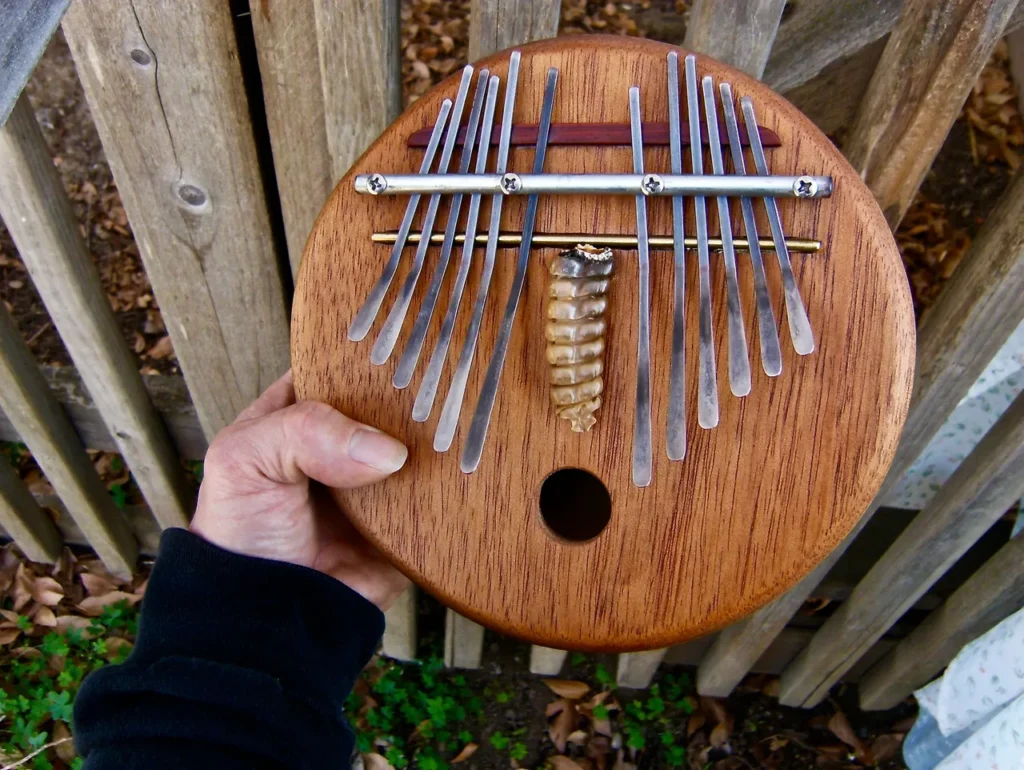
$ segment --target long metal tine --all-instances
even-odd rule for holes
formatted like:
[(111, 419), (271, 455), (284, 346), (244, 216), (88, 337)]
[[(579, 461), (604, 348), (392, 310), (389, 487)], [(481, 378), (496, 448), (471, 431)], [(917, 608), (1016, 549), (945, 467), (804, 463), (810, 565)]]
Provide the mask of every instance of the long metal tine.
[[(649, 486), (652, 478), (652, 435), (651, 412), (650, 372), (650, 263), (646, 198), (643, 194), (635, 197), (636, 209), (638, 248), (638, 276), (639, 294), (637, 368), (635, 402), (632, 480), (637, 487)], [(629, 101), (632, 149), (634, 173), (644, 174), (644, 165), (639, 86), (632, 86), (629, 90)]]
[[(412, 379), (438, 299), (453, 247), (464, 194), (454, 194), (451, 201), (442, 247), (423, 301), (414, 323), (410, 336), (393, 377), (393, 385), (400, 389), (407, 387)], [(479, 74), (461, 155), (458, 173), (467, 173), (470, 168), (490, 72), (484, 68)]]
[[(442, 453), (450, 448), (458, 422), (482, 323), (497, 251), (503, 200), (504, 195), (494, 195), (491, 199), (490, 215), (487, 246), (470, 322), (434, 437), (433, 448)], [(506, 171), (510, 145), (521, 55), (519, 51), (512, 51), (509, 63), (496, 167), (498, 174)]]
[[(747, 343), (738, 281), (735, 250), (733, 240), (729, 197), (717, 196), (720, 228), (723, 248), (722, 252), (726, 275), (730, 387), (735, 396), (747, 396), (751, 389), (751, 376)], [(725, 175), (724, 162), (719, 132), (714, 82), (712, 76), (705, 76), (702, 81), (709, 145), (712, 162), (712, 170), (715, 175)]]
[[(531, 194), (528, 199), (523, 225), (523, 239), (517, 260), (516, 269), (496, 342), (485, 377), (484, 384), (475, 409), (460, 464), (462, 471), (469, 474), (475, 471), (479, 464), (514, 323), (516, 313), (525, 281), (530, 252), (530, 243), (535, 225), (539, 197)], [(553, 67), (548, 70), (534, 161), (534, 174), (543, 172), (559, 70)]]
[[(668, 414), (666, 430), (667, 456), (672, 460), (683, 460), (686, 452), (685, 353), (685, 258), (684, 201), (682, 196), (674, 196), (672, 200), (673, 223), (674, 277), (674, 298), (673, 327)], [(682, 153), (680, 115), (680, 91), (678, 53), (670, 52), (667, 57), (670, 160), (672, 174), (682, 174)]]
[[(461, 258), (439, 337), (432, 352), (425, 375), (418, 390), (412, 413), (413, 421), (422, 422), (428, 418), (434, 402), (439, 382), (449, 348), (471, 263), (474, 249), (474, 236), (464, 239)], [(476, 168), (479, 174), (486, 170), (490, 145), (490, 139), (500, 80), (497, 76), (491, 76), (489, 80), (486, 105), (481, 126)], [(466, 225), (466, 232), (476, 235), (482, 195), (475, 194), (471, 196)]]
[[(814, 337), (804, 305), (793, 273), (777, 203), (774, 198), (766, 197), (764, 201), (782, 275), (787, 315), (794, 348), (799, 355), (807, 355), (814, 351), (815, 347)], [(761, 175), (768, 175), (769, 171), (759, 133), (753, 102), (748, 95), (740, 98), (740, 103), (757, 173)]]
[[(763, 369), (768, 376), (778, 376), (782, 370), (782, 358), (776, 322), (769, 293), (762, 254), (759, 246), (757, 229), (752, 198), (742, 196), (740, 201), (754, 277), (755, 295), (758, 317), (759, 339)], [(746, 175), (746, 171), (735, 106), (730, 84), (723, 82), (720, 86), (724, 116), (729, 139), (735, 174)]]
[[(372, 325), (397, 270), (421, 197), (415, 193), (410, 198), (403, 216), (391, 254), (379, 278), (349, 326), (348, 336), (351, 341), (360, 341), (365, 337)], [(420, 174), (429, 173), (452, 107), (451, 99), (444, 99), (442, 103), (420, 166)]]
[[(698, 422), (701, 427), (707, 429), (716, 427), (719, 421), (719, 414), (711, 297), (710, 254), (706, 205), (704, 196), (694, 196), (699, 276), (699, 344), (698, 405)], [(684, 59), (688, 115), (691, 145), (692, 173), (703, 174), (702, 142), (700, 132), (700, 116), (698, 96), (695, 55), (691, 54)]]
[[(385, 322), (371, 351), (371, 362), (379, 366), (387, 361), (397, 341), (425, 260), (425, 256), (430, 244), (429, 236), (432, 231), (441, 198), (441, 194), (433, 194), (430, 198), (421, 230), (425, 236), (418, 245), (410, 271), (402, 285), (398, 296)], [(468, 65), (464, 70), (450, 120), (437, 173), (443, 174), (447, 172), (456, 141), (463, 111), (473, 75), (473, 67)]]

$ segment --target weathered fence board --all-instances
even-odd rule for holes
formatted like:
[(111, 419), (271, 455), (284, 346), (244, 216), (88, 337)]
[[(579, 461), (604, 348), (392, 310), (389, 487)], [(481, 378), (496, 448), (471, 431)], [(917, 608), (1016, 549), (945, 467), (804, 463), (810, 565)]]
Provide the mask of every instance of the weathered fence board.
[(129, 4), (108, 0), (75, 1), (65, 17), (64, 27), (96, 125), (201, 422), (208, 438), (228, 423), (289, 366), (288, 336), (285, 300), (264, 197), (229, 5), (225, 3), (165, 3), (143, 0)]
[(385, 613), (386, 625), (381, 647), (382, 655), (399, 660), (415, 660), (417, 652), (417, 630), (416, 613), (417, 591), (416, 586), (410, 586)]
[(1007, 25), (1018, 0), (907, 0), (881, 57), (843, 149), (849, 161), (859, 171), (894, 229), (903, 217), (983, 67)]
[(3, 23), (0, 27), (0, 127), (5, 123), (15, 103), (56, 29), (68, 5), (70, 0), (21, 0), (3, 4)]
[(531, 645), (529, 664), (529, 669), (531, 673), (550, 676), (557, 676), (560, 672), (568, 652), (539, 645)]
[(447, 608), (445, 622), (444, 649), (444, 661), (446, 666), (455, 668), (476, 669), (480, 667), (482, 658), (485, 628), (452, 610)]
[(290, 262), (293, 274), (297, 272), (304, 246), (312, 226), (332, 188), (333, 181), (324, 110), (324, 87), (321, 79), (319, 49), (317, 43), (314, 0), (250, 0), (249, 5), (257, 51), (265, 107)]
[(916, 601), (1024, 493), (1024, 395), (1020, 395), (934, 498), (892, 545), (819, 631), (782, 677), (780, 699), (783, 705), (813, 707), (828, 695), (828, 691)]
[(333, 185), (402, 110), (399, 0), (314, 0), (326, 131)]
[(469, 60), (474, 61), (496, 51), (535, 40), (557, 36), (561, 6), (560, 0), (472, 0), (470, 15)]
[(787, 0), (734, 0), (728, 3), (717, 0), (695, 0), (690, 10), (684, 43), (687, 49), (706, 54), (735, 67), (760, 80), (765, 69)]
[(91, 464), (72, 427), (48, 388), (33, 357), (5, 308), (0, 307), (0, 406), (17, 429), (24, 442), (94, 549), (109, 569), (120, 574), (132, 573), (137, 555), (136, 543)]
[(643, 689), (649, 686), (668, 651), (667, 648), (642, 652), (621, 654), (618, 657), (616, 680), (619, 686), (636, 689)]
[(1024, 538), (1017, 537), (1006, 544), (951, 595), (943, 605), (931, 614), (887, 655), (866, 673), (859, 685), (860, 705), (865, 710), (889, 709), (896, 706), (914, 690), (926, 684), (946, 666), (963, 647), (1024, 605)]
[(784, 595), (740, 622), (729, 631), (731, 643), (721, 647), (705, 669), (704, 680), (718, 692), (731, 690), (762, 652), (767, 642), (780, 632), (878, 508), (884, 498), (922, 452), (1010, 334), (1024, 318), (1024, 305), (1019, 298), (1024, 286), (1024, 178), (1017, 177), (983, 226), (964, 260), (922, 322), (918, 337), (918, 350), (914, 389), (910, 409), (892, 465), (875, 499), (854, 531), (821, 565)]
[(61, 553), (62, 541), (60, 533), (5, 458), (0, 457), (0, 525), (30, 560), (39, 562), (52, 563), (58, 559)]
[(191, 511), (191, 496), (186, 488), (183, 469), (143, 385), (134, 358), (123, 337), (79, 229), (79, 225), (26, 96), (22, 94), (0, 134), (0, 212), (50, 316), (135, 479), (157, 520), (164, 526), (187, 526)]

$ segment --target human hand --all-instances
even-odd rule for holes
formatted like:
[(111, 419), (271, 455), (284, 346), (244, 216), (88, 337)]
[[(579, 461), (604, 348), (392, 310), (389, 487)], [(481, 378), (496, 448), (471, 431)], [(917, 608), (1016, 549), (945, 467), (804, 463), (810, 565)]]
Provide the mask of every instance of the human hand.
[(324, 403), (296, 401), (290, 370), (215, 437), (207, 452), (197, 509), (190, 528), (193, 533), (229, 551), (311, 567), (339, 580), (385, 611), (408, 585), (408, 580), (354, 529), (325, 487), (353, 488), (379, 481), (403, 467), (408, 449), (393, 437), (354, 421)]

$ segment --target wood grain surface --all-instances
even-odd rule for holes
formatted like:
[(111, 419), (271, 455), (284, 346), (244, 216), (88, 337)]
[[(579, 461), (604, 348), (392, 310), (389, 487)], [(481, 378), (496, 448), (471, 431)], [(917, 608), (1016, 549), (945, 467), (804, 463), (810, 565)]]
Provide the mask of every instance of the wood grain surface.
[[(877, 490), (891, 459), (907, 409), (913, 373), (914, 323), (906, 277), (884, 218), (855, 173), (821, 133), (785, 101), (748, 76), (704, 57), (697, 71), (732, 83), (737, 96), (752, 95), (761, 122), (781, 135), (783, 146), (770, 151), (769, 163), (777, 173), (831, 174), (837, 186), (830, 200), (780, 202), (788, 235), (822, 238), (826, 249), (818, 256), (794, 256), (794, 268), (819, 345), (815, 354), (799, 358), (790, 345), (778, 265), (766, 254), (770, 289), (783, 343), (783, 374), (770, 380), (755, 359), (752, 394), (740, 400), (727, 392), (724, 269), (716, 262), (712, 273), (722, 421), (713, 431), (696, 428), (696, 265), (690, 254), (687, 279), (689, 449), (684, 461), (671, 463), (664, 454), (673, 289), (670, 252), (652, 255), (652, 374), (655, 454), (653, 484), (640, 490), (630, 480), (636, 356), (637, 273), (632, 252), (622, 252), (610, 292), (606, 402), (595, 430), (575, 435), (557, 420), (548, 402), (543, 329), (546, 263), (553, 252), (534, 250), (481, 464), (474, 475), (460, 472), (459, 457), (511, 282), (516, 251), (500, 250), (482, 333), (454, 446), (441, 455), (431, 447), (440, 407), (469, 318), (469, 300), (464, 301), (435, 411), (423, 425), (411, 421), (412, 405), (425, 363), (404, 392), (390, 385), (398, 354), (380, 368), (369, 363), (369, 351), (412, 258), (407, 254), (373, 330), (360, 344), (348, 341), (346, 329), (387, 259), (387, 248), (369, 243), (372, 230), (396, 228), (407, 200), (356, 195), (352, 173), (411, 171), (419, 157), (405, 145), (409, 133), (433, 122), (440, 100), (454, 95), (457, 80), (449, 79), (420, 100), (360, 158), (326, 203), (305, 251), (293, 306), (292, 357), (298, 397), (322, 401), (404, 440), (411, 449), (406, 469), (382, 484), (336, 494), (358, 528), (418, 584), (472, 620), (549, 647), (623, 651), (664, 646), (711, 632), (762, 606), (805, 576), (849, 532)], [(524, 45), (515, 121), (537, 122), (545, 70), (556, 65), (561, 73), (554, 113), (556, 122), (625, 122), (628, 116), (627, 88), (640, 83), (643, 120), (667, 118), (666, 56), (672, 47), (648, 41), (594, 36)], [(538, 487), (553, 470), (582, 467), (602, 479), (612, 496), (611, 521), (599, 536), (585, 543), (566, 542), (550, 532), (539, 514)], [(565, 196), (541, 200), (537, 229), (634, 233), (635, 205), (629, 197)], [(632, 166), (628, 149), (552, 147), (547, 171), (628, 172)], [(739, 273), (749, 339), (756, 339), (752, 270), (742, 254)], [(671, 201), (649, 200), (651, 233), (670, 233)], [(502, 229), (519, 227), (526, 200), (506, 200)], [(668, 148), (650, 148), (645, 159), (650, 170), (668, 169)], [(450, 270), (425, 349), (436, 339), (453, 274)], [(479, 63), (504, 78), (509, 54), (505, 51)], [(412, 304), (418, 308), (438, 251), (432, 249)], [(515, 147), (509, 169), (528, 169), (533, 152)], [(470, 272), (467, 299), (475, 289), (480, 259)], [(414, 318), (411, 312), (398, 345), (403, 348)], [(763, 207), (758, 206), (759, 225), (768, 233)]]

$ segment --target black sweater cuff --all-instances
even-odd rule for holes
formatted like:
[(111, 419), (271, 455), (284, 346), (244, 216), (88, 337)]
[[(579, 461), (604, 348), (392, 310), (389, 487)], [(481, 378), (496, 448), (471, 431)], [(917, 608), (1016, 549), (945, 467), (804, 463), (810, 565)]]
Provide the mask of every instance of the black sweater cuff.
[(310, 694), (324, 707), (333, 704), (340, 707), (358, 675), (376, 649), (384, 630), (384, 615), (376, 606), (336, 579), (309, 568), (278, 561), (241, 555), (216, 546), (184, 529), (169, 529), (163, 534), (159, 554), (146, 590), (136, 644), (130, 662), (145, 665), (167, 656), (193, 657), (261, 671), (279, 680), (286, 692)]

